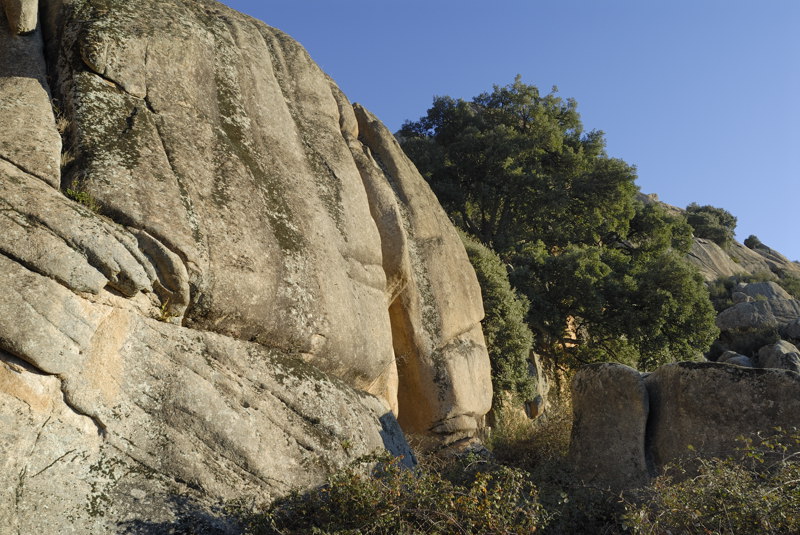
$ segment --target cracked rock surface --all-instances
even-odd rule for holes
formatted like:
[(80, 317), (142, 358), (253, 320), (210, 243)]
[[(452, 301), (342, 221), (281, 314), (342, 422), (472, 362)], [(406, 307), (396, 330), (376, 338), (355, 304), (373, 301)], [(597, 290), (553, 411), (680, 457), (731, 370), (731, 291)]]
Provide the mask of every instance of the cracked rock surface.
[(161, 533), (178, 526), (192, 532), (237, 533), (236, 522), (213, 507), (237, 496), (264, 502), (295, 488), (317, 484), (332, 470), (379, 448), (411, 457), (400, 427), (447, 443), (472, 436), (492, 403), (488, 357), (479, 323), (483, 314), (478, 284), (459, 239), (434, 196), (385, 127), (366, 110), (350, 102), (298, 44), (279, 31), (209, 0), (55, 0), (44, 3), (4, 0), (0, 22), (0, 440), (0, 526), (12, 533)]

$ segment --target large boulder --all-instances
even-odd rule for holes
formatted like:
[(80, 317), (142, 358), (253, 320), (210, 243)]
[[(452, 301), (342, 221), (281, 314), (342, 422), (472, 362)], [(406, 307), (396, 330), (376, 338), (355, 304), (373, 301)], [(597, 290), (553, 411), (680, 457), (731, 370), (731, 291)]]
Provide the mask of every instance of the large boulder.
[[(56, 0), (41, 4), (41, 29), (18, 37), (14, 19), (0, 25), (0, 277), (0, 400), (2, 461), (0, 523), (16, 533), (65, 532), (108, 533), (122, 525), (133, 532), (162, 532), (181, 515), (235, 529), (234, 523), (209, 512), (213, 504), (242, 495), (261, 501), (322, 481), (330, 471), (379, 448), (412, 458), (398, 425), (444, 444), (474, 435), (491, 403), (489, 364), (480, 324), (483, 314), (478, 283), (459, 238), (430, 189), (383, 125), (363, 107), (354, 107), (298, 44), (281, 32), (209, 0)], [(59, 102), (59, 127), (50, 98)]]
[(760, 349), (754, 361), (756, 367), (764, 368), (785, 369), (800, 373), (800, 350), (791, 343), (784, 340), (781, 340), (774, 344), (765, 346)]
[(711, 240), (700, 238), (695, 238), (686, 259), (696, 267), (707, 281), (712, 281), (720, 277), (728, 277), (743, 274), (766, 273), (770, 272), (770, 266), (760, 255), (735, 241), (725, 250)]
[(775, 282), (771, 281), (765, 281), (761, 282), (756, 282), (742, 285), (736, 290), (752, 298), (756, 299), (760, 298), (769, 300), (776, 299), (792, 300), (792, 296), (779, 285)]
[(716, 325), (722, 331), (731, 331), (743, 329), (777, 329), (782, 328), (790, 324), (800, 317), (800, 301), (792, 299), (767, 299), (741, 302), (720, 312), (716, 319)]
[(3, 9), (7, 18), (7, 24), (9, 31), (13, 34), (28, 34), (32, 32), (37, 28), (38, 20), (38, 0), (0, 0), (0, 5)]

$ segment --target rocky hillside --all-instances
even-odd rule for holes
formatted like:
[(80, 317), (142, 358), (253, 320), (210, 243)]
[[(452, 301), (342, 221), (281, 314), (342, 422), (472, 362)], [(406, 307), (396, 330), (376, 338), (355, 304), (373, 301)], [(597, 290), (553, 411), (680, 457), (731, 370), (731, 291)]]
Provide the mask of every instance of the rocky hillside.
[[(706, 280), (711, 282), (721, 277), (730, 277), (740, 275), (767, 275), (771, 274), (778, 278), (789, 276), (800, 277), (800, 263), (791, 261), (778, 252), (760, 243), (750, 248), (736, 241), (724, 249), (711, 240), (696, 237), (688, 258), (691, 263), (696, 266)], [(672, 215), (685, 215), (685, 210), (659, 201), (658, 196), (654, 194), (645, 195), (640, 193), (638, 199), (648, 204), (655, 203), (659, 205)]]
[(330, 470), (379, 448), (411, 457), (395, 415), (403, 428), (445, 444), (471, 437), (492, 403), (489, 364), (480, 324), (483, 314), (478, 284), (459, 238), (431, 191), (383, 125), (364, 108), (352, 104), (298, 44), (281, 32), (209, 0), (52, 0), (3, 0), (0, 30), (0, 278), (5, 289), (0, 298), (0, 464), (0, 531), (11, 533), (63, 533), (156, 532), (177, 520), (225, 531), (231, 527), (207, 512), (215, 503), (243, 495), (262, 501), (320, 481)]

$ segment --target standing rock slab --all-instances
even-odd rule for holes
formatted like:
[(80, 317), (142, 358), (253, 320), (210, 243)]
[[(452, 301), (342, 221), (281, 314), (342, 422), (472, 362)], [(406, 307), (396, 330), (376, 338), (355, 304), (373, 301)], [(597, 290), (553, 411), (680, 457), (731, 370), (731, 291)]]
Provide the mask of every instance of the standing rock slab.
[(76, 184), (117, 222), (156, 239), (184, 263), (189, 292), (180, 309), (184, 325), (285, 350), (357, 387), (384, 397), (410, 430), (451, 439), (473, 434), (491, 402), (488, 356), (479, 323), (483, 316), (478, 284), (459, 239), (432, 192), (385, 127), (359, 106), (354, 108), (299, 44), (283, 33), (212, 2), (146, 0), (142, 2), (67, 2), (72, 8), (59, 11), (55, 3), (46, 5), (47, 34), (61, 37), (48, 43), (50, 62), (61, 66), (53, 88), (75, 126), (70, 131), (70, 148), (81, 163), (63, 177), (64, 184)]
[(642, 375), (634, 369), (620, 364), (603, 363), (586, 366), (580, 369), (573, 378), (572, 387), (574, 418), (570, 449), (570, 457), (578, 474), (588, 483), (617, 490), (645, 485), (649, 478), (645, 448), (645, 434), (649, 411), (648, 395)]
[(735, 453), (738, 446), (737, 437), (772, 431), (776, 427), (787, 429), (800, 426), (800, 375), (786, 370), (747, 368), (714, 363), (698, 363), (682, 362), (663, 366), (646, 377), (645, 382), (650, 401), (650, 416), (647, 429), (648, 451), (657, 469), (700, 453), (704, 456), (727, 456)]

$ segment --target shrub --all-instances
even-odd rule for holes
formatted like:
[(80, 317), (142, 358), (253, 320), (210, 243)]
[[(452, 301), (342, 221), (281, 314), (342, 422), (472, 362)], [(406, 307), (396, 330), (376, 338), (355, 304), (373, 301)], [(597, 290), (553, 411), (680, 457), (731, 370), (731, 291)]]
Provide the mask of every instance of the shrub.
[(781, 278), (778, 282), (779, 285), (791, 295), (794, 299), (800, 299), (800, 278), (790, 275), (788, 275)]
[(764, 247), (764, 245), (758, 237), (754, 235), (749, 235), (744, 241), (744, 245), (750, 249), (756, 249), (760, 247)]
[(674, 466), (670, 469), (675, 475), (660, 476), (650, 488), (646, 489), (641, 502), (628, 505), (625, 520), (634, 533), (661, 534), (677, 533), (688, 534), (741, 534), (745, 533), (784, 534), (800, 532), (800, 460), (797, 456), (800, 448), (800, 432), (783, 433), (779, 429), (779, 435), (757, 441), (743, 439), (742, 457), (699, 460), (698, 474), (690, 478), (682, 468)]
[(701, 238), (710, 239), (722, 247), (726, 247), (732, 242), (737, 221), (736, 217), (729, 212), (723, 209), (708, 205), (701, 206), (696, 203), (692, 203), (686, 207), (687, 222), (693, 227), (695, 236)]
[(485, 317), (482, 324), (492, 367), (492, 379), (496, 405), (501, 404), (503, 397), (497, 394), (504, 391), (512, 393), (521, 401), (533, 400), (536, 380), (529, 374), (529, 357), (533, 342), (533, 335), (525, 320), (529, 305), (529, 301), (511, 287), (506, 267), (495, 252), (465, 234), (461, 233), (462, 240), (470, 260), (475, 270), (482, 292)]
[(488, 533), (502, 535), (529, 534), (546, 524), (546, 516), (537, 498), (537, 492), (524, 471), (491, 464), (473, 454), (465, 457), (459, 472), (463, 480), (454, 482), (443, 477), (439, 472), (427, 469), (410, 470), (401, 466), (398, 459), (382, 458), (373, 476), (365, 475), (362, 468), (354, 466), (334, 474), (324, 487), (303, 494), (295, 493), (274, 503), (264, 512), (246, 515), (244, 520), (248, 533), (276, 535), (337, 534), (411, 535), (424, 534), (453, 535)]
[(88, 187), (85, 179), (81, 178), (73, 181), (72, 185), (66, 188), (64, 192), (66, 196), (84, 206), (95, 213), (99, 213), (102, 209), (102, 204), (88, 191)]

